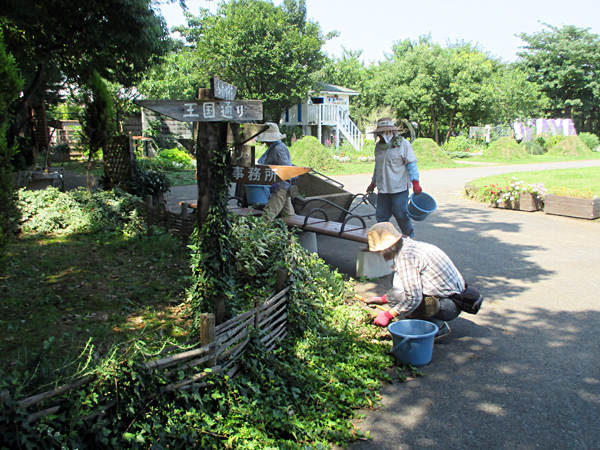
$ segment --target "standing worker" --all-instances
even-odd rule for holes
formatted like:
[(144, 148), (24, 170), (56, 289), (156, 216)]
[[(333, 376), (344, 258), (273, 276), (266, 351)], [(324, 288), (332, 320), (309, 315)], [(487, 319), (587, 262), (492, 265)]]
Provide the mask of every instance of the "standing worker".
[[(286, 134), (281, 134), (277, 124), (267, 121), (268, 129), (255, 138), (258, 141), (263, 142), (267, 145), (267, 149), (263, 155), (258, 159), (258, 164), (267, 165), (275, 165), (292, 166), (291, 156), (287, 146), (280, 140), (285, 138)], [(281, 215), (285, 217), (296, 214), (291, 202), (290, 191), (292, 184), (292, 180), (286, 180), (271, 185), (271, 194), (269, 199), (263, 210), (271, 219)]]
[(483, 298), (476, 288), (466, 285), (462, 276), (447, 255), (436, 246), (404, 237), (388, 221), (373, 225), (368, 232), (369, 251), (380, 252), (384, 259), (393, 260), (395, 272), (391, 289), (381, 297), (372, 297), (365, 302), (372, 304), (388, 304), (393, 308), (388, 311), (380, 311), (374, 323), (385, 328), (393, 317), (427, 320), (435, 324), (439, 327), (437, 338), (451, 333), (447, 322), (456, 318), (463, 311), (474, 315), (479, 311)]
[(396, 126), (391, 118), (380, 118), (377, 123), (377, 128), (372, 132), (380, 138), (376, 144), (375, 151), (375, 167), (371, 183), (367, 188), (367, 193), (371, 193), (377, 186), (378, 192), (376, 211), (376, 222), (388, 222), (393, 214), (403, 234), (410, 237), (414, 237), (414, 229), (408, 213), (408, 191), (411, 185), (415, 195), (420, 194), (422, 190), (419, 184), (419, 175), (416, 156), (409, 141), (400, 136), (400, 129)]

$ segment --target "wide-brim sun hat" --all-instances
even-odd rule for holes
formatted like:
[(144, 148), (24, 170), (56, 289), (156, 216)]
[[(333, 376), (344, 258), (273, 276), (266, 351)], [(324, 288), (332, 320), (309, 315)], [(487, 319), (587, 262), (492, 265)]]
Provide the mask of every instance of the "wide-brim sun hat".
[(387, 249), (394, 245), (398, 240), (402, 238), (402, 234), (396, 230), (392, 223), (388, 222), (383, 222), (373, 225), (368, 232), (368, 247), (369, 251), (376, 252), (382, 251)]
[(274, 142), (285, 138), (286, 136), (285, 134), (281, 134), (279, 130), (277, 123), (267, 122), (264, 124), (269, 126), (269, 128), (257, 136), (254, 140), (261, 142)]
[(368, 132), (374, 134), (382, 133), (386, 131), (402, 131), (401, 128), (397, 127), (394, 123), (393, 119), (388, 117), (384, 118), (382, 118), (377, 121), (377, 127), (374, 131)]

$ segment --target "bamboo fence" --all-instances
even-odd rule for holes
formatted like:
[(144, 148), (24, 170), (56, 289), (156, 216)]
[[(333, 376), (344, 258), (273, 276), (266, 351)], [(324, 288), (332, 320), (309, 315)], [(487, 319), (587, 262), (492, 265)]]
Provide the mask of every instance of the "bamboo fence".
[(147, 235), (152, 236), (152, 226), (156, 226), (165, 228), (167, 232), (172, 232), (180, 237), (184, 246), (188, 245), (189, 238), (193, 231), (197, 223), (196, 215), (190, 215), (187, 203), (182, 203), (182, 209), (180, 214), (173, 213), (160, 206), (153, 206), (153, 196), (146, 196), (146, 221), (148, 225)]
[[(216, 374), (224, 373), (230, 378), (235, 377), (243, 367), (240, 359), (246, 350), (255, 331), (258, 340), (264, 345), (266, 353), (274, 350), (287, 335), (286, 327), (287, 321), (287, 301), (289, 297), (289, 287), (282, 289), (287, 274), (283, 269), (278, 274), (277, 293), (262, 303), (257, 299), (253, 308), (215, 327), (215, 315), (204, 313), (201, 317), (200, 337), (187, 342), (193, 345), (185, 351), (145, 362), (144, 366), (146, 370), (162, 371), (167, 378), (184, 372), (184, 378), (166, 385), (162, 389), (162, 393), (174, 390), (189, 390), (195, 387), (209, 387), (208, 378)], [(72, 390), (82, 387), (94, 381), (95, 376), (89, 376), (49, 391), (20, 400), (14, 405), (15, 410), (31, 408), (38, 409), (28, 414), (28, 422), (32, 423), (49, 414), (59, 412), (65, 396)], [(105, 403), (96, 413), (84, 417), (85, 420), (103, 415), (106, 410), (114, 406), (116, 402)], [(0, 391), (0, 402), (4, 404), (9, 398), (8, 391)], [(179, 347), (171, 347), (162, 351), (158, 356), (174, 352)]]

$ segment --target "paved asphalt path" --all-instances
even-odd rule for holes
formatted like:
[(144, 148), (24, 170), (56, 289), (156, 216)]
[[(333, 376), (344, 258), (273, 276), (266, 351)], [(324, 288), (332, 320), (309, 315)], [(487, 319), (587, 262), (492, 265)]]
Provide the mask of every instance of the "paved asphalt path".
[[(432, 363), (421, 369), (425, 376), (403, 383), (387, 384), (382, 391), (383, 408), (377, 411), (362, 411), (366, 416), (355, 424), (364, 431), (369, 430), (373, 439), (352, 444), (350, 450), (487, 449), (525, 450), (534, 449), (600, 449), (600, 220), (590, 221), (552, 215), (495, 209), (465, 199), (462, 195), (464, 184), (478, 177), (498, 173), (600, 165), (597, 161), (510, 166), (490, 166), (421, 172), (421, 186), (438, 202), (438, 209), (424, 221), (415, 223), (416, 239), (437, 245), (449, 255), (468, 282), (480, 288), (486, 300), (478, 315), (463, 314), (451, 323), (453, 333), (435, 342)], [(335, 252), (350, 252), (347, 243), (336, 246), (319, 237), (319, 250), (330, 264), (336, 265)], [(384, 293), (390, 283), (385, 278), (375, 282), (359, 283), (357, 291), (366, 296)], [(352, 192), (364, 192), (370, 176), (336, 177)], [(353, 267), (339, 263), (350, 274)], [(352, 254), (346, 260), (353, 264)]]
[[(421, 186), (438, 202), (438, 209), (424, 221), (415, 223), (416, 239), (437, 245), (449, 255), (468, 282), (480, 288), (486, 300), (478, 315), (463, 314), (451, 323), (452, 333), (436, 342), (431, 363), (420, 370), (426, 375), (403, 383), (395, 381), (382, 389), (382, 409), (362, 412), (365, 416), (355, 424), (364, 431), (369, 430), (373, 439), (352, 444), (350, 450), (452, 450), (485, 448), (490, 450), (571, 449), (600, 450), (600, 220), (590, 221), (565, 217), (490, 208), (483, 204), (467, 200), (462, 195), (464, 184), (478, 177), (491, 174), (567, 167), (600, 166), (600, 160), (511, 166), (485, 166), (425, 171), (421, 172)], [(356, 254), (364, 245), (325, 236), (318, 236), (319, 256), (341, 271), (355, 277)], [(364, 193), (370, 179), (369, 175), (336, 176), (350, 192)], [(356, 291), (366, 296), (384, 293), (390, 284), (386, 277), (378, 280), (358, 283)], [(195, 198), (193, 188), (174, 188), (169, 204), (176, 210), (177, 201)], [(356, 211), (364, 214), (373, 210), (363, 203)]]

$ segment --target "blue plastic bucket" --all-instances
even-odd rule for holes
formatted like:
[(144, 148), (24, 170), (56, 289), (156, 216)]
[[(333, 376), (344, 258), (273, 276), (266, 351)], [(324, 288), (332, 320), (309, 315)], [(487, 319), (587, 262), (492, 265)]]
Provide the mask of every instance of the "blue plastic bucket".
[(431, 361), (435, 336), (438, 332), (438, 327), (434, 323), (426, 321), (413, 319), (406, 319), (391, 323), (387, 328), (392, 335), (393, 343), (393, 347), (390, 351), (398, 361), (415, 366), (422, 366), (427, 365)]
[(433, 197), (428, 194), (422, 192), (416, 196), (413, 192), (409, 198), (408, 203), (408, 214), (411, 219), (418, 221), (423, 221), (426, 217), (437, 209), (437, 204)]
[(260, 185), (245, 185), (247, 201), (249, 205), (266, 205), (270, 197), (270, 186)]

